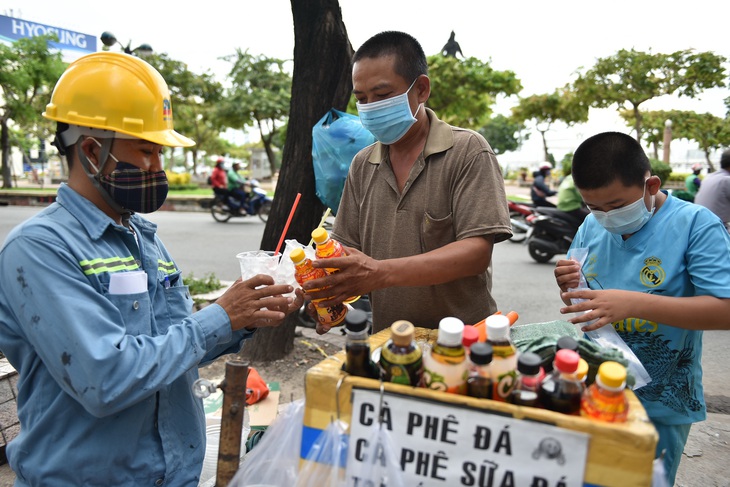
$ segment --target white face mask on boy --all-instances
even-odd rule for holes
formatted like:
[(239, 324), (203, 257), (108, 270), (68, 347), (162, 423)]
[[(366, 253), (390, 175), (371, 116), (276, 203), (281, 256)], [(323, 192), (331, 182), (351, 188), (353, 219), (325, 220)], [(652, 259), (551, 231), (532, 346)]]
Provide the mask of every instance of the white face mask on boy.
[(605, 212), (596, 210), (591, 210), (598, 223), (608, 231), (615, 234), (622, 235), (632, 234), (638, 232), (651, 218), (655, 210), (655, 195), (651, 195), (651, 210), (647, 210), (644, 199), (646, 188), (646, 179), (644, 185), (644, 192), (640, 199), (626, 206)]

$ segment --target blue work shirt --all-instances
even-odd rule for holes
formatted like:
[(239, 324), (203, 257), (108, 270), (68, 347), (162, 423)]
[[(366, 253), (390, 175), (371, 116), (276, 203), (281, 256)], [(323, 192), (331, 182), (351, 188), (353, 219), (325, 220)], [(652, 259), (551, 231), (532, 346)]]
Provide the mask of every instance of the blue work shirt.
[[(131, 219), (132, 231), (115, 223), (96, 206), (66, 185), (59, 187), (57, 201), (9, 233), (0, 255), (0, 348), (18, 372), (18, 414), (21, 426), (19, 435), (7, 445), (8, 460), (17, 477), (15, 485), (92, 486), (127, 485), (142, 486), (197, 486), (205, 451), (205, 418), (201, 399), (194, 397), (190, 388), (198, 376), (198, 366), (226, 353), (236, 353), (249, 332), (232, 332), (228, 314), (216, 303), (192, 314), (193, 301), (175, 263), (156, 234), (156, 225), (135, 214)], [(116, 273), (143, 270), (147, 273), (147, 289), (133, 294), (109, 294), (110, 278)]]

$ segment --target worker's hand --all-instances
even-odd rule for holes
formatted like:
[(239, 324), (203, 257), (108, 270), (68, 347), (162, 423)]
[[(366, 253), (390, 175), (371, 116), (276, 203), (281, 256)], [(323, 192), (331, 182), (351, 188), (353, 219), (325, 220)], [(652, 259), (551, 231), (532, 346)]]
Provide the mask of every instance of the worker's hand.
[(306, 282), (302, 285), (306, 292), (307, 299), (314, 300), (323, 299), (316, 304), (322, 306), (335, 306), (354, 296), (359, 296), (368, 294), (373, 290), (381, 288), (381, 284), (378, 261), (353, 248), (342, 246), (346, 253), (345, 257), (322, 259), (313, 261), (313, 266), (320, 268), (336, 268), (340, 271), (322, 278)]
[(633, 316), (638, 316), (641, 305), (637, 304), (641, 297), (642, 293), (618, 290), (598, 290), (583, 289), (561, 293), (561, 297), (567, 304), (572, 299), (579, 299), (584, 301), (559, 309), (562, 314), (583, 313), (568, 320), (572, 323), (577, 324), (587, 323), (595, 319), (595, 321), (582, 327), (582, 331), (591, 331), (612, 323)]
[(293, 292), (293, 287), (289, 285), (274, 285), (274, 279), (270, 276), (259, 274), (245, 281), (238, 280), (216, 301), (227, 313), (231, 322), (231, 327), (234, 331), (243, 328), (249, 329), (267, 326), (279, 326), (287, 315), (299, 309), (304, 301), (302, 290), (297, 290), (294, 299), (282, 295)]

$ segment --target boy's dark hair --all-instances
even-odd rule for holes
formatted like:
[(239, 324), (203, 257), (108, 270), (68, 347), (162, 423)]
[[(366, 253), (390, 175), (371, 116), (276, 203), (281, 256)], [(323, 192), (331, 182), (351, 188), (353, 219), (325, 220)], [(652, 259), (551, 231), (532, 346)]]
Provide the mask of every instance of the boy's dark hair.
[(722, 169), (726, 169), (730, 168), (730, 149), (728, 149), (723, 152), (721, 156), (720, 163)]
[(375, 35), (362, 44), (353, 57), (353, 64), (364, 58), (376, 58), (393, 54), (396, 58), (395, 72), (410, 83), (419, 76), (428, 74), (428, 66), (425, 54), (419, 42), (413, 37), (406, 33), (394, 31), (386, 31)]
[(581, 189), (596, 189), (609, 185), (618, 179), (625, 186), (643, 186), (646, 178), (646, 173), (651, 171), (650, 161), (639, 143), (629, 135), (617, 132), (605, 132), (593, 136), (584, 141), (577, 149), (574, 154), (572, 164), (572, 172), (575, 185)]

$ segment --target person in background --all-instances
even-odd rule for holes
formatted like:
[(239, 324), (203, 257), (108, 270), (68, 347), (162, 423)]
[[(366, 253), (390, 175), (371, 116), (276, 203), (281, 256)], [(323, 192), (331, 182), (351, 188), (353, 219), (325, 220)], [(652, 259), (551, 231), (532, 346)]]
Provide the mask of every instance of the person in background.
[(550, 175), (552, 167), (549, 163), (545, 163), (540, 166), (539, 170), (534, 173), (534, 180), (530, 192), (532, 201), (535, 207), (541, 206), (554, 208), (557, 206), (545, 198), (558, 194), (548, 186), (545, 181)]
[(240, 166), (239, 162), (234, 162), (227, 173), (227, 185), (229, 193), (231, 194), (240, 201), (240, 208), (239, 210), (241, 214), (247, 214), (246, 205), (249, 197), (248, 184), (246, 180), (239, 174)]
[[(347, 257), (313, 262), (316, 267), (336, 267), (340, 272), (304, 284), (307, 295), (313, 299), (326, 298), (325, 306), (341, 303), (351, 296), (370, 294), (374, 332), (383, 330), (399, 319), (409, 320), (417, 327), (436, 329), (441, 318), (454, 315), (466, 323), (476, 323), (498, 310), (491, 293), (491, 258), (494, 244), (508, 239), (512, 234), (502, 173), (494, 153), (485, 139), (476, 132), (448, 125), (425, 106), (431, 92), (426, 56), (417, 40), (403, 32), (382, 32), (366, 40), (353, 57), (353, 91), (363, 126), (379, 140), (356, 155), (349, 170), (332, 235), (346, 247)], [(319, 324), (317, 331), (324, 334), (328, 329)]]
[(211, 174), (210, 183), (213, 189), (216, 194), (224, 195), (227, 193), (228, 179), (227, 174), (224, 168), (224, 158), (218, 158), (216, 162), (215, 166)]
[[(579, 314), (568, 320), (588, 331), (612, 325), (641, 362), (651, 377), (651, 382), (634, 391), (660, 435), (656, 455), (662, 455), (669, 485), (673, 485), (676, 473), (692, 423), (705, 420), (706, 412), (702, 383), (702, 330), (730, 330), (730, 237), (719, 220), (706, 208), (673, 197), (660, 190), (661, 179), (652, 174), (649, 160), (640, 144), (631, 135), (615, 132), (599, 133), (584, 141), (573, 154), (572, 172), (575, 184), (591, 212), (577, 232), (570, 248), (588, 248), (589, 254), (583, 266), (572, 260), (558, 260), (554, 272), (565, 306), (559, 311), (564, 314)], [(581, 273), (586, 277), (590, 290), (567, 291), (577, 287)], [(571, 304), (571, 299), (584, 300), (578, 304)]]
[(722, 153), (720, 163), (721, 169), (710, 174), (705, 178), (695, 198), (695, 203), (708, 208), (722, 220), (727, 230), (730, 232), (730, 148)]
[(60, 186), (55, 202), (11, 231), (0, 252), (0, 348), (18, 373), (17, 399), (20, 433), (6, 448), (7, 459), (16, 475), (16, 486), (143, 485), (198, 486), (205, 451), (206, 427), (202, 401), (191, 392), (200, 366), (224, 354), (236, 353), (258, 327), (279, 325), (287, 314), (301, 307), (303, 297), (283, 298), (293, 287), (275, 284), (270, 276), (258, 275), (246, 281), (237, 280), (215, 303), (193, 313), (193, 301), (180, 269), (157, 235), (157, 226), (137, 214), (157, 211), (166, 199), (168, 185), (161, 159), (163, 147), (191, 147), (195, 142), (174, 131), (170, 95), (164, 79), (152, 66), (130, 54), (100, 52), (84, 56), (70, 64), (56, 85), (43, 116), (57, 123), (56, 145), (69, 164), (69, 182)]
[(576, 188), (573, 179), (569, 165), (568, 172), (561, 182), (558, 189), (557, 196), (558, 201), (557, 206), (559, 210), (570, 214), (574, 217), (581, 223), (590, 212), (585, 206), (579, 192)]
[(699, 177), (700, 172), (701, 174), (702, 166), (699, 162), (692, 165), (692, 173), (685, 178), (685, 188), (687, 192), (692, 199), (688, 201), (693, 201), (701, 185), (701, 180)]

